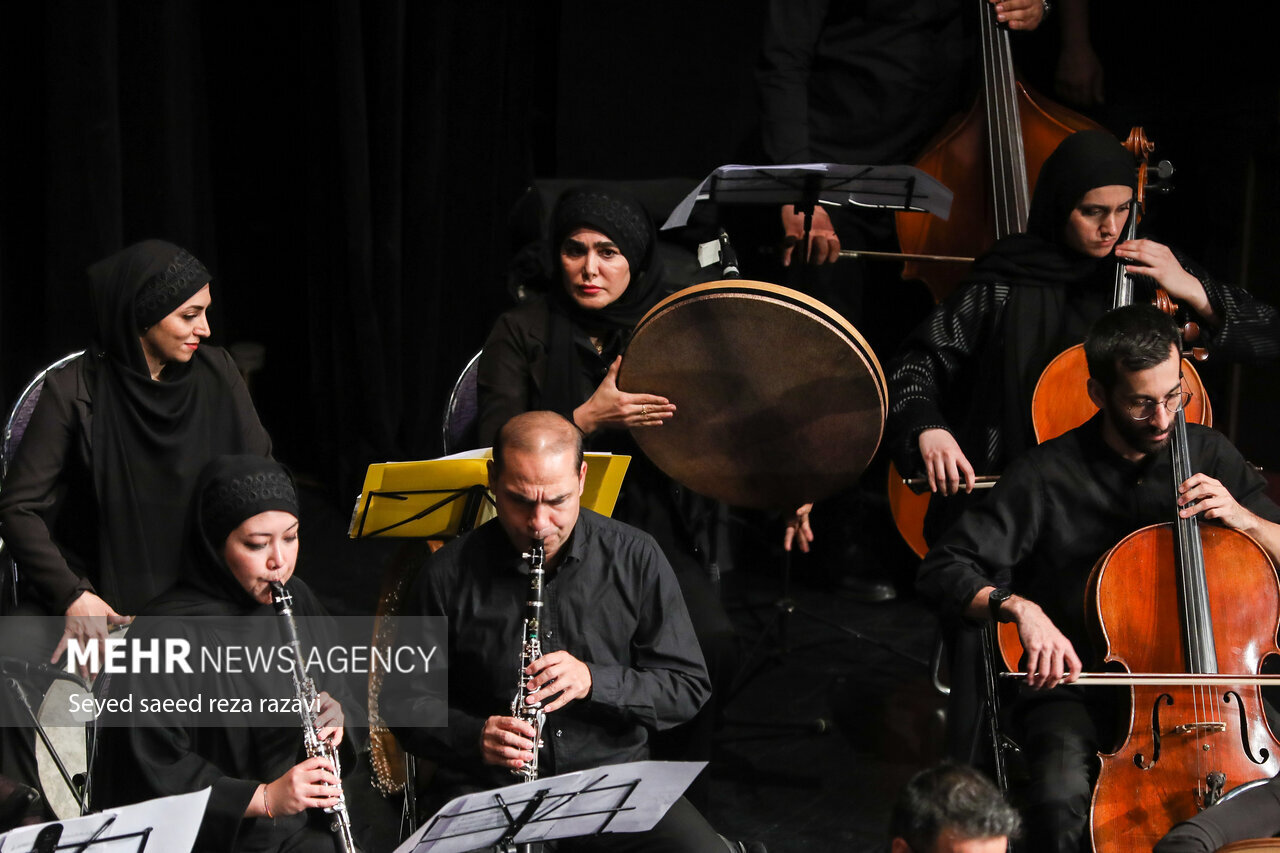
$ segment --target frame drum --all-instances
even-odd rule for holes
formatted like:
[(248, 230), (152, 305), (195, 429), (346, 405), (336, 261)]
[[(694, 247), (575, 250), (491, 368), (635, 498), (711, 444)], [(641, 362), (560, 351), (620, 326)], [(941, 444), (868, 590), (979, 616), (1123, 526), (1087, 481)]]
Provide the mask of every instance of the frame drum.
[[(73, 709), (72, 695), (80, 693), (81, 701), (89, 689), (66, 680), (54, 680), (44, 695), (36, 717), (45, 729), (61, 762), (76, 784), (82, 789), (88, 762), (86, 728), (93, 718), (92, 712), (87, 715)], [(35, 737), (35, 750), (40, 784), (49, 807), (59, 819), (68, 819), (82, 815), (81, 803), (61, 772), (57, 763), (41, 738)]]
[(885, 376), (875, 355), (860, 333), (833, 309), (797, 291), (767, 283), (735, 280), (698, 285), (679, 291), (655, 305), (638, 324), (624, 355), (617, 383), (622, 391), (663, 395), (678, 407), (675, 416), (659, 427), (635, 427), (630, 430), (640, 448), (667, 475), (696, 492), (736, 506), (769, 509), (792, 509), (807, 501), (819, 500), (855, 483), (881, 441), (887, 409)]

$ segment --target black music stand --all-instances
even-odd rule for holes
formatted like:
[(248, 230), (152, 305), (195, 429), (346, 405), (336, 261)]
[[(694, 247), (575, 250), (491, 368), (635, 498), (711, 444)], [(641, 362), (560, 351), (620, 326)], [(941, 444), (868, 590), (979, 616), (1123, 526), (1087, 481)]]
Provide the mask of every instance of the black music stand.
[(137, 804), (110, 809), (102, 813), (15, 829), (0, 836), (0, 853), (56, 853), (61, 850), (76, 853), (94, 853), (101, 850), (117, 853), (190, 853), (203, 817), (211, 789), (207, 788), (196, 792), (146, 801)]
[(814, 210), (818, 204), (933, 213), (944, 220), (948, 218), (953, 196), (951, 190), (925, 171), (906, 165), (867, 166), (816, 163), (784, 166), (726, 165), (716, 169), (675, 208), (661, 227), (665, 230), (686, 226), (697, 203), (792, 205), (804, 215), (803, 247), (808, 245)]
[(438, 811), (421, 830), (398, 848), (395, 853), (458, 853), (486, 848), (509, 852), (557, 839), (618, 832), (636, 832), (651, 829), (707, 764), (703, 762), (640, 761), (555, 776), (455, 798)]

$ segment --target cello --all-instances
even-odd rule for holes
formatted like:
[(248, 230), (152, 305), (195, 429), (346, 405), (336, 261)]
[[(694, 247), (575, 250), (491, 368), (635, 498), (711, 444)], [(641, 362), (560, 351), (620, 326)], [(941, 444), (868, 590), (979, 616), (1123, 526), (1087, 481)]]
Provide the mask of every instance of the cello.
[[(1128, 733), (1115, 753), (1105, 754), (1091, 803), (1090, 828), (1094, 851), (1149, 849), (1175, 824), (1216, 803), (1230, 788), (1280, 772), (1280, 745), (1265, 719), (1259, 686), (1213, 683), (1218, 672), (1246, 677), (1257, 675), (1263, 658), (1280, 652), (1275, 640), (1280, 622), (1280, 581), (1268, 555), (1248, 534), (1176, 515), (1174, 522), (1151, 526), (1130, 534), (1099, 560), (1088, 581), (1091, 614), (1106, 662), (1119, 664), (1131, 672), (1186, 673), (1207, 683), (1132, 686)], [(1170, 440), (1174, 491), (1194, 473), (1187, 442), (1185, 412), (1178, 411)]]
[[(1032, 422), (1037, 443), (1053, 438), (1083, 423), (1097, 411), (1085, 390), (1088, 371), (1082, 344), (1078, 344), (1057, 355), (1043, 371), (1033, 393), (1032, 406)], [(1148, 184), (1149, 155), (1155, 147), (1145, 136), (1142, 127), (1133, 127), (1124, 145), (1136, 158), (1138, 165), (1136, 190), (1122, 243), (1136, 238), (1136, 225), (1142, 216)], [(1183, 363), (1184, 378), (1193, 397), (1185, 416), (1192, 422), (1210, 426), (1213, 422), (1211, 405), (1202, 381), (1192, 362), (1184, 358)], [(1112, 308), (1125, 306), (1133, 302), (1133, 283), (1124, 263), (1117, 262)], [(1177, 313), (1178, 307), (1163, 289), (1157, 287), (1153, 301), (1157, 308), (1171, 315)], [(1194, 323), (1188, 323), (1184, 330), (1184, 339), (1194, 341), (1200, 332)], [(1192, 351), (1196, 360), (1204, 360), (1205, 351), (1197, 349)], [(1160, 171), (1162, 178), (1172, 173), (1170, 168)]]

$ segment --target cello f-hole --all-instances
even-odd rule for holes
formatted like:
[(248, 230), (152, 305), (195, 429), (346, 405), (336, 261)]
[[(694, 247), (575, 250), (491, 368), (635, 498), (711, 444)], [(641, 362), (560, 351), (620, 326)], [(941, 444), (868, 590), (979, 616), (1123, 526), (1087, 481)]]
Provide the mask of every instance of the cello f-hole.
[(1270, 757), (1270, 751), (1264, 747), (1260, 748), (1256, 756), (1249, 742), (1249, 733), (1247, 713), (1240, 696), (1234, 691), (1228, 691), (1223, 697), (1224, 704), (1230, 704), (1234, 696), (1240, 719), (1240, 735), (1242, 748), (1247, 756), (1253, 763), (1261, 765), (1267, 762)]
[(1151, 760), (1147, 762), (1141, 753), (1135, 753), (1133, 758), (1134, 764), (1140, 769), (1149, 771), (1159, 760), (1161, 749), (1160, 704), (1173, 705), (1173, 698), (1168, 692), (1160, 694), (1152, 705), (1152, 717), (1151, 728), (1153, 747)]

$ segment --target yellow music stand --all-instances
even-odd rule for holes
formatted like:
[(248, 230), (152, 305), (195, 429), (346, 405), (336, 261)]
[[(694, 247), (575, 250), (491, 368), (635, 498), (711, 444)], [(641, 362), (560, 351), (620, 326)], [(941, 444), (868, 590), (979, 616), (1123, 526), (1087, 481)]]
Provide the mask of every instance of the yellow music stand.
[[(487, 486), (488, 478), (487, 463), (492, 457), (491, 448), (483, 448), (432, 460), (370, 464), (349, 528), (349, 538), (391, 537), (441, 539), (458, 535), (480, 525), (494, 516), (494, 502)], [(611, 515), (630, 460), (629, 456), (587, 452), (587, 477), (581, 504), (604, 515)]]

